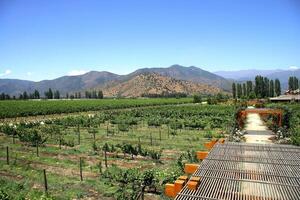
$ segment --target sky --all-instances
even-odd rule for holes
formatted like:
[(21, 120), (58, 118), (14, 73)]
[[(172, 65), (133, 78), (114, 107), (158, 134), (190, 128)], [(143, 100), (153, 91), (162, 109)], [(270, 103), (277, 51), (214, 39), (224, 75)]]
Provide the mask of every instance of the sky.
[(78, 75), (92, 70), (101, 71), (108, 71), (119, 74), (126, 74), (143, 67), (167, 67), (174, 64), (178, 64), (186, 66), (196, 66), (209, 71), (249, 69), (284, 69), (300, 67), (300, 0), (294, 0), (41, 0), (0, 0), (0, 78), (14, 78), (38, 81), (45, 79), (51, 79), (66, 75)]

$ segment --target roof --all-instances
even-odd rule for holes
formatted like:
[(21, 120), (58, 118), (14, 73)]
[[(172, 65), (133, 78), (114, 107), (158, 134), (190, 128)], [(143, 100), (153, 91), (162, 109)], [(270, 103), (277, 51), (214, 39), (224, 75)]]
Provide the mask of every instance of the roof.
[(284, 145), (266, 144), (232, 143), (227, 143), (223, 144), (216, 144), (206, 159), (204, 159), (192, 177), (201, 177), (201, 181), (197, 190), (189, 190), (186, 185), (176, 197), (176, 200), (202, 200), (206, 199), (241, 200), (262, 199), (275, 200), (300, 199), (300, 147)]
[(300, 100), (300, 95), (281, 95), (277, 97), (270, 98), (271, 101), (287, 101), (296, 100)]

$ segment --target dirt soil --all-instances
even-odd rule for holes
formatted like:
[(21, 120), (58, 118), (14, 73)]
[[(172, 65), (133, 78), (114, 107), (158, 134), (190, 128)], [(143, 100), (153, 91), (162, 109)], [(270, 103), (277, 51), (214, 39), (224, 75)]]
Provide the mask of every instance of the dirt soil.
[(272, 140), (271, 140), (274, 135), (274, 133), (268, 129), (260, 117), (259, 114), (253, 113), (249, 113), (247, 116), (246, 127), (245, 125), (245, 130), (247, 134), (245, 134), (246, 142), (247, 143), (256, 143), (265, 144), (272, 143)]

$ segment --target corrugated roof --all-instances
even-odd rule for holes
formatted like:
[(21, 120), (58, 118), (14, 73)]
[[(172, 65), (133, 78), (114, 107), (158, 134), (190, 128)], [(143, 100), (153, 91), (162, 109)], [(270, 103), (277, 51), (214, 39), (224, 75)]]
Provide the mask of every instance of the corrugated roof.
[(295, 100), (300, 100), (300, 95), (279, 95), (281, 96), (270, 98), (271, 101), (288, 100), (286, 101)]
[(203, 160), (200, 166), (192, 176), (201, 177), (201, 181), (197, 190), (189, 190), (186, 185), (177, 196), (175, 200), (189, 200), (214, 199), (235, 200), (260, 199), (277, 200), (300, 199), (300, 147), (284, 145), (266, 144), (229, 143), (223, 144), (216, 144), (209, 154), (207, 158)]

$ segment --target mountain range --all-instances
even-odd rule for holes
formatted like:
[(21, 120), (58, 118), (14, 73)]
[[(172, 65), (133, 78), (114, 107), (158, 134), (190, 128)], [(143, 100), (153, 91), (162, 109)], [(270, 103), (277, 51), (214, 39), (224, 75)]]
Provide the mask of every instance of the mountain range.
[(270, 79), (279, 79), (282, 87), (285, 91), (288, 87), (288, 78), (291, 76), (295, 76), (299, 78), (300, 78), (300, 69), (294, 69), (284, 70), (280, 69), (272, 70), (259, 70), (253, 69), (251, 70), (247, 70), (227, 71), (218, 71), (214, 72), (214, 73), (227, 79), (232, 80), (239, 82), (243, 82), (249, 80), (254, 80), (256, 75), (261, 75), (269, 78)]
[(213, 93), (224, 91), (230, 91), (231, 86), (231, 82), (224, 78), (215, 74), (193, 66), (189, 67), (186, 67), (178, 65), (173, 65), (167, 68), (143, 68), (126, 75), (120, 75), (104, 71), (100, 72), (96, 71), (91, 71), (85, 74), (76, 76), (65, 76), (50, 80), (45, 80), (37, 82), (14, 79), (0, 79), (0, 92), (3, 92), (12, 96), (13, 95), (17, 96), (24, 91), (31, 93), (36, 89), (42, 94), (50, 88), (53, 90), (59, 90), (61, 94), (76, 92), (93, 89), (103, 89), (104, 95), (113, 96), (119, 95), (128, 97), (133, 96), (138, 96), (145, 93), (156, 93), (167, 92), (171, 93), (178, 92), (190, 94), (195, 93)]
[(287, 89), (288, 76), (296, 76), (300, 79), (300, 69), (292, 70), (250, 70), (228, 71), (219, 71), (212, 73), (194, 66), (186, 67), (179, 65), (173, 65), (166, 68), (142, 68), (126, 75), (120, 75), (104, 71), (91, 71), (82, 75), (72, 76), (64, 76), (51, 80), (45, 80), (37, 82), (24, 80), (12, 79), (0, 79), (0, 93), (4, 93), (17, 96), (25, 91), (31, 93), (36, 89), (42, 94), (50, 88), (53, 90), (59, 90), (62, 95), (74, 92), (82, 92), (86, 90), (99, 89), (103, 90), (104, 95), (110, 97), (118, 96), (131, 97), (137, 97), (146, 94), (179, 93), (191, 94), (196, 93), (215, 94), (219, 92), (230, 92), (231, 88), (231, 83), (234, 81), (242, 82), (248, 80), (254, 80), (256, 75), (261, 75), (266, 76), (271, 79), (279, 78), (282, 84), (282, 88)]

